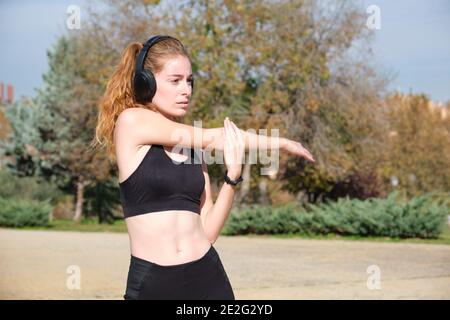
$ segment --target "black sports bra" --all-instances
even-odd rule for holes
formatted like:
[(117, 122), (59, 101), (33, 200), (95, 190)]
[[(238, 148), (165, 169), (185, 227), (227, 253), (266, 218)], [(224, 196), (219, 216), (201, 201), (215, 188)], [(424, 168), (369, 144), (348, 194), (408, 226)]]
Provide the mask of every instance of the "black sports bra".
[(120, 197), (125, 218), (146, 213), (170, 210), (187, 210), (200, 214), (200, 210), (201, 196), (204, 190), (205, 185), (205, 181), (201, 165), (201, 159), (198, 153), (191, 149), (191, 155), (184, 162), (179, 162), (169, 157), (163, 146), (154, 144), (149, 149), (141, 162), (133, 173), (125, 180), (119, 184)]

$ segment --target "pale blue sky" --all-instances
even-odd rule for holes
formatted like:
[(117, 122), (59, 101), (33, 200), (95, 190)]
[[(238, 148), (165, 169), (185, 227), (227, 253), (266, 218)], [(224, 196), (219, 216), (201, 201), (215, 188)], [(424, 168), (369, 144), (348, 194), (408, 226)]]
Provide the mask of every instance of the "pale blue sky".
[(434, 101), (450, 101), (450, 0), (363, 0), (366, 7), (372, 4), (376, 5), (380, 8), (381, 16), (381, 30), (375, 30), (375, 40), (373, 45), (376, 61), (388, 70), (396, 73), (397, 77), (390, 86), (391, 89), (406, 92), (423, 92), (429, 95)]
[[(399, 90), (403, 92), (426, 93), (435, 101), (450, 101), (450, 0), (390, 0), (361, 0), (365, 7), (371, 4), (379, 5), (381, 12), (381, 30), (376, 30), (375, 41), (373, 45), (377, 65), (381, 65), (386, 70), (396, 73), (397, 77), (389, 87), (393, 90)], [(47, 60), (46, 51), (55, 41), (60, 34), (66, 32), (67, 7), (72, 4), (79, 5), (81, 9), (81, 23), (83, 23), (84, 0), (26, 0), (8, 1), (0, 0), (0, 27), (1, 33), (0, 68), (0, 82), (14, 84), (16, 98), (22, 95), (31, 96), (35, 93), (34, 88), (42, 86), (42, 75), (47, 69)]]
[(66, 27), (66, 20), (69, 16), (67, 9), (70, 4), (79, 5), (81, 9), (81, 22), (83, 18), (83, 5), (86, 1), (80, 0), (21, 0), (11, 1), (0, 0), (0, 18), (1, 42), (0, 59), (0, 82), (11, 83), (14, 87), (15, 100), (22, 95), (33, 96), (36, 88), (42, 86), (42, 74), (47, 71), (47, 51), (56, 41), (58, 36), (69, 31)]

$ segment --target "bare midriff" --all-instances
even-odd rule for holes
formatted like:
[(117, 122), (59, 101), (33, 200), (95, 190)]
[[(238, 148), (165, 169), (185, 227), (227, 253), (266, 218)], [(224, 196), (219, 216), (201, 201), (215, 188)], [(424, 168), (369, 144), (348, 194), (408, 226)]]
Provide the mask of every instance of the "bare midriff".
[(208, 251), (211, 245), (204, 232), (200, 215), (190, 211), (176, 210), (153, 212), (129, 217), (125, 219), (130, 240), (131, 255), (164, 266), (181, 264), (199, 259)]

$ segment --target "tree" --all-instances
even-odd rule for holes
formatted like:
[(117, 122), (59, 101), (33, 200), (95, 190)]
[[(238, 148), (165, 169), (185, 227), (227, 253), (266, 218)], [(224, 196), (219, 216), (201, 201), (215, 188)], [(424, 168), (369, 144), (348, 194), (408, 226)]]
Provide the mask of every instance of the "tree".
[[(202, 118), (210, 125), (220, 125), (223, 117), (228, 115), (244, 128), (263, 129), (280, 129), (280, 135), (303, 142), (319, 159), (316, 166), (299, 159), (292, 160), (288, 155), (281, 154), (279, 176), (283, 178), (284, 188), (294, 193), (306, 191), (312, 200), (331, 191), (336, 182), (370, 166), (373, 172), (375, 161), (363, 160), (367, 154), (376, 154), (376, 139), (382, 132), (383, 117), (379, 95), (385, 84), (383, 77), (379, 77), (367, 63), (368, 57), (366, 53), (359, 62), (347, 52), (356, 41), (369, 43), (370, 35), (367, 29), (362, 27), (365, 17), (362, 10), (350, 2), (337, 4), (327, 1), (281, 1), (277, 2), (232, 0), (226, 1), (191, 1), (183, 7), (183, 15), (175, 23), (175, 33), (181, 35), (192, 49), (194, 64), (198, 69), (199, 89), (196, 94), (193, 114)], [(245, 183), (240, 191), (248, 192), (251, 178), (258, 180), (258, 190), (265, 191), (266, 177), (261, 177), (258, 170), (250, 170), (248, 162), (244, 169)], [(253, 199), (242, 194), (240, 199)]]
[[(20, 161), (16, 161), (15, 168), (24, 175), (40, 175), (56, 183), (61, 187), (71, 184), (76, 184), (76, 210), (74, 216), (75, 222), (81, 219), (84, 199), (83, 195), (85, 186), (97, 180), (105, 180), (109, 172), (110, 164), (103, 153), (93, 153), (86, 148), (92, 138), (95, 122), (96, 109), (99, 90), (86, 76), (87, 65), (82, 65), (78, 49), (84, 45), (80, 39), (61, 37), (53, 49), (48, 52), (49, 64), (49, 70), (44, 76), (44, 86), (38, 92), (37, 97), (28, 103), (18, 103), (8, 110), (9, 119), (14, 129), (14, 137), (9, 147)], [(33, 161), (23, 161), (32, 157)]]
[[(374, 172), (376, 159), (370, 160), (366, 155), (376, 155), (377, 139), (382, 129), (383, 118), (379, 94), (385, 82), (366, 62), (370, 56), (366, 55), (358, 62), (348, 51), (357, 42), (370, 41), (370, 32), (364, 27), (365, 11), (355, 5), (354, 1), (337, 3), (330, 1), (264, 1), (230, 0), (210, 1), (203, 0), (182, 2), (164, 1), (108, 1), (108, 14), (96, 13), (106, 19), (96, 19), (95, 37), (117, 44), (116, 50), (137, 39), (147, 40), (148, 34), (167, 33), (176, 35), (187, 47), (192, 59), (196, 85), (191, 114), (186, 121), (202, 118), (204, 127), (222, 126), (224, 116), (229, 116), (242, 128), (262, 129), (280, 129), (280, 135), (303, 142), (319, 160), (315, 165), (281, 154), (279, 179), (270, 182), (276, 190), (280, 186), (293, 193), (306, 192), (313, 201), (330, 192), (337, 182), (368, 168)], [(267, 179), (247, 164), (244, 170), (245, 182), (242, 186), (240, 200), (256, 198), (245, 196), (249, 192), (265, 192)], [(212, 181), (221, 181), (222, 167), (215, 165), (209, 167)], [(260, 183), (252, 183), (252, 178)]]
[(38, 111), (31, 100), (27, 99), (22, 99), (13, 103), (4, 106), (5, 126), (10, 127), (2, 140), (1, 146), (2, 152), (9, 160), (5, 162), (5, 167), (13, 174), (20, 177), (38, 176), (40, 172), (36, 163), (39, 161), (39, 154), (37, 149), (40, 144), (40, 140), (39, 133), (36, 129), (35, 125), (38, 116), (37, 113)]
[(398, 187), (404, 189), (407, 196), (415, 196), (427, 192), (438, 190), (446, 192), (450, 191), (450, 133), (448, 129), (449, 120), (443, 116), (441, 109), (435, 107), (425, 94), (413, 94), (405, 95), (394, 93), (386, 98), (386, 106), (389, 112), (389, 129), (386, 133), (386, 141), (387, 149), (384, 155), (382, 170), (384, 179), (389, 183), (391, 178), (395, 176), (398, 180)]

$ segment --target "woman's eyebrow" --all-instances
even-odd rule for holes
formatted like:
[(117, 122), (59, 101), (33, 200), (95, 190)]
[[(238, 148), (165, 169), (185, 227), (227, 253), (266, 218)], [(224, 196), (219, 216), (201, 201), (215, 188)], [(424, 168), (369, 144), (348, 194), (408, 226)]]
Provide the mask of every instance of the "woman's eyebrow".
[[(185, 75), (179, 74), (169, 74), (171, 75), (167, 75), (170, 76), (183, 77)], [(192, 77), (192, 74), (191, 74), (187, 77)]]

